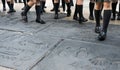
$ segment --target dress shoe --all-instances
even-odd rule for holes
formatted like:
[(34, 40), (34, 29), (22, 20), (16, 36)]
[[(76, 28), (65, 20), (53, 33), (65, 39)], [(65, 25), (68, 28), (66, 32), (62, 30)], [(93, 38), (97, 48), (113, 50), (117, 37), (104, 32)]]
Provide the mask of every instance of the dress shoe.
[(98, 40), (100, 41), (104, 41), (106, 38), (106, 33), (103, 31), (101, 31), (98, 36)]
[(101, 29), (101, 27), (100, 26), (96, 26), (95, 29), (95, 33), (100, 33)]
[(37, 24), (38, 23), (45, 24), (45, 21), (44, 21), (40, 19), (41, 20), (36, 19)]

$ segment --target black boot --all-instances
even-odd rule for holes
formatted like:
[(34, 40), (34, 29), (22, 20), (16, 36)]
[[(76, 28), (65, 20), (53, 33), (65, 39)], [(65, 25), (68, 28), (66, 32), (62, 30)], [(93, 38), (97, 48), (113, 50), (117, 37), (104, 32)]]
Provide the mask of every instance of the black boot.
[(45, 1), (41, 1), (41, 3), (42, 11), (41, 9), (42, 13), (44, 12), (45, 14), (44, 6), (45, 8)]
[(118, 15), (117, 20), (120, 20), (120, 3), (119, 5), (119, 11)]
[(26, 22), (28, 22), (27, 15), (27, 13), (31, 7), (28, 5), (27, 4), (23, 12), (21, 13), (22, 19), (23, 20)]
[(70, 3), (66, 3), (67, 5), (67, 17), (71, 16), (71, 10), (70, 7), (71, 9)]
[(78, 5), (78, 9), (79, 17), (79, 23), (81, 24), (83, 22), (87, 22), (88, 20), (87, 19), (83, 17), (83, 5)]
[(78, 9), (78, 5), (76, 3), (75, 10), (73, 18), (74, 20), (78, 21), (78, 15), (77, 17)]
[(45, 23), (41, 18), (41, 7), (39, 6), (35, 6), (36, 14), (36, 22), (38, 23), (45, 24)]
[(111, 20), (115, 20), (116, 16), (116, 11), (117, 1), (116, 3), (112, 3), (112, 15)]
[(16, 12), (16, 10), (14, 8), (14, 4), (11, 4), (12, 10), (12, 12)]
[(70, 0), (70, 6), (74, 6), (73, 0)]
[(89, 2), (89, 9), (90, 13), (89, 18), (90, 20), (94, 20), (93, 11), (95, 3)]
[(107, 30), (109, 23), (111, 15), (111, 10), (104, 10), (103, 19), (103, 27), (99, 34), (98, 39), (98, 40), (103, 41), (106, 39)]
[(52, 0), (53, 8), (49, 11), (55, 11), (54, 6), (54, 0)]
[(3, 11), (6, 11), (6, 5), (4, 4), (6, 4), (5, 1), (6, 0), (2, 0), (3, 7)]
[(100, 26), (100, 20), (101, 14), (101, 10), (96, 10), (94, 11), (96, 23), (95, 29), (95, 33), (100, 33), (100, 29), (101, 31)]
[(10, 10), (6, 13), (11, 13), (16, 12), (13, 7), (14, 5), (15, 4), (10, 4), (10, 2), (7, 2), (9, 9)]
[(62, 0), (62, 4), (63, 12), (65, 12), (65, 0)]
[(54, 19), (58, 19), (58, 13), (59, 3), (54, 3), (55, 14)]

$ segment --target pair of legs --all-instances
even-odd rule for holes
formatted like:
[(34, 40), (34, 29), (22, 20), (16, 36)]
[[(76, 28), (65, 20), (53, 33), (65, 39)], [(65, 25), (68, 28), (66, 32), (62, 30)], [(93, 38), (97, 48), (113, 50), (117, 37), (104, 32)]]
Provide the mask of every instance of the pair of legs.
[[(111, 15), (111, 1), (109, 0), (103, 0), (105, 1), (100, 0), (96, 0), (95, 11), (94, 10), (96, 22), (95, 32), (99, 34), (98, 36), (98, 40), (102, 41), (106, 39), (107, 30), (109, 23)], [(100, 18), (102, 5), (103, 4), (104, 11), (103, 14), (103, 24), (101, 29), (100, 26), (101, 28), (100, 23)]]
[(120, 0), (119, 1), (119, 10), (117, 20), (120, 20)]
[(27, 14), (31, 7), (35, 4), (36, 16), (36, 22), (38, 23), (45, 24), (45, 23), (41, 18), (41, 5), (40, 0), (31, 0), (26, 4), (25, 8), (21, 14), (22, 18), (23, 21), (28, 22)]
[(7, 13), (17, 12), (14, 10), (14, 0), (7, 0), (8, 8), (9, 6), (9, 11)]
[[(54, 4), (55, 14), (54, 19), (58, 19), (58, 14), (59, 2), (61, 1), (57, 0), (54, 0)], [(71, 16), (71, 9), (69, 8), (71, 8), (70, 4), (70, 0), (65, 0), (65, 2), (67, 5), (67, 15), (68, 17)]]
[(41, 11), (42, 13), (46, 11), (44, 10), (46, 1), (47, 0), (40, 0), (42, 10)]
[(29, 1), (30, 0), (23, 0), (24, 6), (22, 9), (23, 11), (26, 5)]
[[(95, 3), (95, 0), (90, 0), (89, 5), (89, 11), (90, 13), (89, 18), (90, 20), (94, 20), (94, 15), (93, 15)], [(101, 12), (103, 8), (103, 4), (101, 10)], [(101, 18), (102, 20), (102, 16), (101, 14)]]
[(116, 18), (116, 9), (118, 1), (119, 0), (112, 0), (112, 15), (111, 20), (115, 20)]
[[(83, 0), (76, 0), (75, 12), (74, 13), (73, 19), (79, 21), (79, 23), (85, 22), (88, 21), (85, 17), (84, 19), (83, 12)], [(79, 13), (79, 17), (77, 16)]]
[(6, 0), (2, 0), (3, 7), (3, 11), (6, 11), (6, 6), (5, 3), (6, 5)]
[(89, 5), (89, 9), (90, 13), (89, 18), (90, 20), (94, 20), (93, 12), (95, 3), (95, 0), (90, 0)]

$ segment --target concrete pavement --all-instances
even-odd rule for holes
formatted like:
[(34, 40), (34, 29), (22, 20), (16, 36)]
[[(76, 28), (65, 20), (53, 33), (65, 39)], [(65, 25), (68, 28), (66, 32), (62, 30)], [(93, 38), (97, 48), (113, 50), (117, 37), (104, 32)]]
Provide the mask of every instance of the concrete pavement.
[[(46, 24), (40, 24), (35, 22), (35, 17), (34, 6), (28, 14), (28, 23), (24, 23), (21, 21), (21, 17), (20, 15), (22, 6), (19, 6), (23, 4), (17, 4), (15, 5), (15, 9), (17, 9), (17, 12), (12, 14), (8, 14), (5, 12), (1, 12), (0, 15), (0, 70), (120, 70), (120, 30), (120, 21), (111, 21), (110, 24), (108, 31), (108, 35), (106, 40), (102, 42), (97, 40), (97, 35), (98, 34), (94, 33), (95, 21), (89, 21), (83, 24), (78, 24), (78, 22), (73, 20), (72, 21), (72, 16), (67, 18), (65, 13), (59, 13), (59, 15), (60, 19), (57, 20), (53, 19), (54, 15), (54, 14), (49, 11), (51, 8), (51, 1), (48, 1), (47, 4), (47, 10), (46, 8), (47, 13), (42, 14), (42, 19), (46, 20)], [(85, 4), (84, 8), (85, 12), (84, 13), (86, 18), (87, 18), (89, 13), (88, 10), (88, 2), (85, 0)], [(74, 9), (74, 7), (71, 8)]]

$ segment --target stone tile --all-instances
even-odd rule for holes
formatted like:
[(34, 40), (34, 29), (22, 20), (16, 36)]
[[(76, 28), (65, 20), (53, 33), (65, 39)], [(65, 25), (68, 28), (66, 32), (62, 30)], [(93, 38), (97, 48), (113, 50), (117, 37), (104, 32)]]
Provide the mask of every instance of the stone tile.
[(59, 38), (57, 38), (44, 35), (40, 34), (42, 35), (39, 35), (35, 34), (37, 35), (25, 36), (20, 38), (9, 42), (5, 42), (1, 44), (0, 45), (0, 65), (7, 67), (9, 67), (13, 69), (20, 70), (29, 70), (36, 65), (36, 63), (40, 61), (56, 47), (56, 44), (60, 42), (62, 40)]
[(65, 40), (61, 42), (58, 46), (49, 56), (42, 60), (39, 64), (35, 66), (32, 70), (119, 70), (119, 63), (115, 63), (116, 61), (119, 62), (120, 54), (119, 56), (120, 49), (117, 47), (112, 46), (108, 45), (98, 44), (88, 42), (69, 40)]

